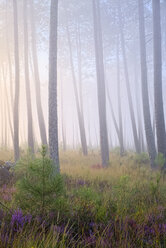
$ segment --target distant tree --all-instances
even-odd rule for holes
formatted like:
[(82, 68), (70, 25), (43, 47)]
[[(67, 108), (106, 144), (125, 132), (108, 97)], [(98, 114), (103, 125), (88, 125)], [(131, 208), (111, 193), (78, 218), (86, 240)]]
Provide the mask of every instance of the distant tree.
[(141, 151), (141, 145), (139, 141), (136, 124), (136, 122), (134, 110), (132, 97), (131, 90), (129, 75), (129, 73), (127, 59), (126, 53), (125, 40), (123, 26), (122, 17), (122, 13), (120, 4), (118, 1), (118, 9), (119, 25), (120, 37), (121, 43), (122, 53), (124, 64), (124, 70), (126, 83), (127, 93), (129, 105), (130, 114), (132, 127), (134, 139), (135, 148), (137, 153), (140, 153)]
[(88, 154), (87, 144), (86, 137), (84, 121), (83, 110), (82, 104), (80, 104), (79, 100), (79, 96), (77, 86), (76, 76), (75, 73), (73, 61), (73, 57), (71, 43), (70, 35), (68, 26), (68, 24), (66, 28), (67, 30), (67, 35), (69, 47), (70, 59), (70, 61), (72, 73), (73, 84), (75, 97), (76, 103), (77, 112), (79, 127), (80, 131), (80, 135), (82, 148), (83, 154), (86, 155)]
[(19, 107), (20, 89), (20, 78), (19, 59), (19, 54), (18, 35), (18, 23), (17, 4), (17, 0), (13, 0), (13, 10), (14, 20), (13, 24), (14, 26), (14, 50), (15, 68), (15, 88), (14, 107), (14, 113), (13, 111), (14, 117), (13, 115), (14, 121), (14, 160), (16, 161), (18, 160), (20, 155), (19, 150)]
[(66, 151), (67, 147), (66, 142), (66, 132), (64, 120), (64, 109), (63, 94), (63, 82), (61, 77), (61, 83), (60, 81), (61, 85), (61, 125), (62, 137), (63, 151)]
[[(11, 116), (11, 112), (13, 115), (13, 111), (12, 113), (10, 109), (9, 97), (9, 93), (11, 92), (8, 92), (7, 87), (7, 76), (6, 76), (4, 71), (4, 67), (2, 67), (2, 73), (4, 84), (4, 94), (6, 102), (5, 104), (6, 106), (6, 111), (4, 112), (7, 112), (9, 125), (11, 135), (12, 141), (13, 143), (13, 130)], [(7, 125), (6, 128), (7, 130)]]
[(31, 92), (30, 86), (29, 71), (29, 58), (28, 51), (29, 46), (28, 35), (28, 27), (27, 20), (28, 22), (27, 7), (27, 0), (24, 0), (23, 8), (23, 12), (24, 18), (23, 17), (24, 23), (24, 63), (25, 81), (26, 94), (27, 110), (28, 129), (28, 146), (31, 152), (34, 153), (34, 139), (33, 126), (32, 111)]
[(48, 88), (49, 96), (49, 147), (50, 157), (53, 161), (55, 166), (55, 172), (59, 172), (60, 170), (59, 156), (58, 135), (58, 123), (57, 102), (57, 36), (58, 16), (58, 0), (51, 0), (50, 15), (50, 31), (49, 52), (49, 90)]
[(157, 138), (158, 152), (164, 154), (162, 155), (166, 156), (166, 141), (165, 124), (163, 106), (162, 82), (162, 64), (161, 43), (161, 28), (160, 7), (160, 1), (152, 0), (153, 14), (153, 41), (154, 71), (154, 92), (155, 110), (156, 130)]
[(116, 53), (117, 59), (117, 90), (118, 108), (119, 124), (119, 137), (120, 147), (120, 151), (121, 157), (124, 153), (124, 143), (123, 130), (122, 115), (122, 111), (121, 94), (121, 86), (120, 69), (120, 60), (119, 55), (120, 57), (119, 52), (119, 36), (118, 34), (117, 41), (117, 55)]
[(142, 97), (143, 105), (144, 121), (145, 131), (149, 155), (152, 168), (154, 168), (155, 164), (156, 152), (155, 141), (152, 128), (150, 112), (149, 99), (148, 87), (147, 72), (146, 53), (146, 47), (145, 32), (144, 9), (144, 5), (143, 0), (138, 0), (139, 20), (139, 26), (140, 46), (140, 51), (141, 67), (141, 71), (142, 91)]
[(98, 99), (99, 120), (100, 128), (100, 142), (101, 152), (102, 164), (104, 167), (108, 166), (109, 158), (109, 154), (108, 135), (107, 131), (106, 112), (106, 103), (105, 82), (104, 70), (103, 57), (103, 44), (102, 37), (101, 24), (100, 13), (99, 0), (92, 0), (93, 8), (94, 31), (95, 52), (96, 62), (97, 83)]

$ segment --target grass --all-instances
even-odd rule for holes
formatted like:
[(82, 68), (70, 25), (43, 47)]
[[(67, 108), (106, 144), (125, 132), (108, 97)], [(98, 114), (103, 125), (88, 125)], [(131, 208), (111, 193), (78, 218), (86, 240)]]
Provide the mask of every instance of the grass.
[[(18, 247), (33, 248), (40, 247), (48, 248), (63, 247), (116, 247), (120, 248), (137, 247), (159, 247), (163, 248), (166, 247), (166, 181), (159, 171), (151, 171), (146, 154), (136, 155), (131, 152), (122, 157), (119, 156), (117, 152), (110, 152), (110, 163), (108, 168), (102, 169), (100, 165), (100, 154), (96, 151), (91, 152), (87, 157), (82, 156), (79, 152), (69, 151), (71, 152), (60, 152), (61, 170), (64, 179), (66, 190), (65, 201), (63, 205), (63, 211), (58, 210), (57, 206), (49, 212), (42, 219), (37, 213), (32, 216), (30, 223), (25, 222), (27, 211), (22, 210), (23, 227), (17, 218), (15, 224), (17, 228), (14, 230), (11, 224), (13, 216), (17, 214), (13, 210), (20, 208), (15, 199), (16, 189), (14, 184), (1, 188), (0, 201), (13, 211), (11, 215), (7, 210), (3, 209), (3, 213), (0, 216), (0, 234), (1, 240), (0, 247)], [(0, 152), (1, 160), (7, 160), (12, 158), (11, 152), (4, 152)], [(2, 239), (4, 232), (7, 233), (8, 241), (6, 242)], [(41, 218), (41, 222), (37, 222), (37, 218)]]

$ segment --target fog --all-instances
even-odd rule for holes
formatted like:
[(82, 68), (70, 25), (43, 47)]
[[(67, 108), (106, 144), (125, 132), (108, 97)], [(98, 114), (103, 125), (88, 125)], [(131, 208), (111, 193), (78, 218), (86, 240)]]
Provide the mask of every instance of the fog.
[[(140, 148), (139, 152), (148, 152), (143, 112), (141, 77), (140, 37), (139, 28), (139, 9), (137, 0), (99, 0), (100, 27), (96, 24), (97, 36), (95, 36), (95, 19), (93, 1), (87, 0), (82, 1), (74, 0), (60, 0), (58, 10), (58, 37), (57, 80), (58, 130), (60, 149), (81, 149), (80, 125), (85, 125), (85, 134), (88, 150), (100, 149), (101, 135), (98, 106), (100, 93), (97, 84), (98, 76), (105, 89), (106, 115), (107, 133), (110, 150), (120, 146), (117, 126), (123, 136), (124, 150), (136, 150), (133, 134), (133, 126), (131, 120), (132, 108)], [(42, 0), (30, 0), (26, 1), (17, 1), (18, 19), (18, 43), (20, 87), (19, 106), (19, 147), (28, 147), (28, 112), (26, 107), (30, 106), (26, 93), (26, 66), (28, 69), (32, 114), (33, 137), (37, 148), (42, 143), (40, 133), (36, 100), (38, 87), (41, 89), (41, 101), (45, 128), (48, 140), (48, 99), (49, 65), (50, 9), (50, 1)], [(15, 91), (15, 66), (13, 12), (13, 1), (7, 0), (0, 0), (0, 66), (1, 76), (0, 89), (1, 93), (0, 106), (0, 143), (2, 148), (13, 147), (13, 111)], [(156, 62), (154, 53), (154, 36), (152, 2), (147, 0), (144, 4), (144, 15), (145, 33), (147, 74), (150, 111), (150, 118), (156, 145), (157, 145), (154, 101), (154, 75)], [(160, 4), (161, 14), (160, 23), (161, 29), (162, 71), (163, 106), (165, 115), (166, 59), (166, 1), (162, 0)], [(101, 32), (100, 44), (95, 43), (95, 38), (100, 35), (99, 28)], [(35, 63), (39, 69), (39, 81), (35, 76), (36, 72)], [(128, 99), (128, 87), (130, 87), (131, 99)], [(38, 60), (34, 62), (35, 56), (35, 52)], [(101, 75), (95, 73), (101, 70)], [(121, 118), (119, 112), (119, 106), (121, 110)], [(27, 25), (27, 34), (24, 33)], [(25, 4), (27, 12), (25, 16)], [(104, 70), (102, 74), (102, 65)]]

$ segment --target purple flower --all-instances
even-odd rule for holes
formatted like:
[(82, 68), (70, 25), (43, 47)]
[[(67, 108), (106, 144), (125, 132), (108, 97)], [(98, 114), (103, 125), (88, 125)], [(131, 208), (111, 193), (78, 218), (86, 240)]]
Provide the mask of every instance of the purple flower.
[(22, 229), (25, 223), (24, 219), (25, 221), (25, 219), (21, 210), (19, 209), (17, 210), (16, 210), (12, 216), (11, 223), (12, 227), (14, 226), (16, 231), (21, 228)]
[(22, 230), (25, 224), (30, 223), (32, 219), (32, 215), (28, 214), (25, 216), (23, 216), (22, 210), (18, 209), (19, 210), (16, 210), (12, 216), (11, 221), (11, 225), (13, 229), (14, 227), (14, 231)]

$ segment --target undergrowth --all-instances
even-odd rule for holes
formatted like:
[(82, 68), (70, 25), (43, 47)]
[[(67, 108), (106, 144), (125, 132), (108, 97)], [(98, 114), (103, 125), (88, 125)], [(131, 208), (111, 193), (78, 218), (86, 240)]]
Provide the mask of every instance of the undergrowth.
[[(47, 248), (64, 247), (146, 247), (166, 247), (166, 184), (165, 179), (160, 170), (151, 171), (146, 154), (136, 155), (130, 152), (121, 158), (118, 153), (113, 152), (110, 155), (111, 160), (108, 169), (101, 169), (99, 155), (96, 151), (92, 151), (86, 158), (77, 153), (71, 152), (61, 153), (61, 175), (53, 176), (52, 168), (53, 164), (47, 157), (45, 153), (32, 160), (28, 155), (23, 157), (16, 166), (14, 185), (4, 186), (0, 189), (0, 201), (3, 205), (0, 206), (0, 247), (17, 247), (32, 248), (43, 247)], [(162, 159), (158, 158), (159, 164)]]

